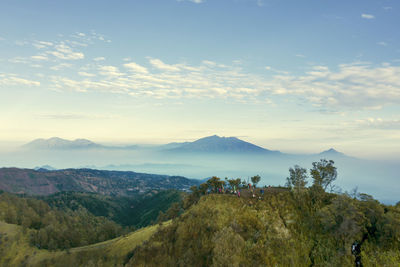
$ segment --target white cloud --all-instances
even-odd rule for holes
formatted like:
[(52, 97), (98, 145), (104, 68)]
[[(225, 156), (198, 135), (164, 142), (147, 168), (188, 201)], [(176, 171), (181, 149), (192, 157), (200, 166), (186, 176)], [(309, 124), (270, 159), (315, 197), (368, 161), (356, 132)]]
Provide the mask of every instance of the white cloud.
[(112, 77), (116, 77), (123, 76), (124, 74), (120, 72), (118, 68), (114, 66), (100, 66), (99, 69), (100, 70), (99, 73), (104, 76)]
[(177, 0), (178, 2), (182, 2), (187, 1), (192, 2), (198, 4), (203, 3), (206, 1), (204, 0)]
[(52, 70), (56, 70), (56, 71), (66, 68), (71, 68), (73, 65), (69, 63), (60, 63), (60, 64), (52, 66), (52, 67), (49, 68)]
[(67, 60), (77, 60), (82, 59), (84, 58), (84, 54), (81, 52), (74, 52), (71, 47), (67, 45), (63, 42), (60, 42), (62, 43), (56, 45), (54, 51), (48, 51), (47, 53), (56, 57), (60, 59)]
[(217, 66), (217, 63), (213, 61), (207, 60), (203, 60), (202, 63), (206, 65), (214, 67), (215, 66)]
[(282, 76), (278, 76), (270, 84), (271, 88), (277, 94), (297, 95), (306, 99), (316, 106), (321, 107), (337, 109), (371, 109), (381, 106), (391, 104), (400, 104), (400, 67), (390, 66), (385, 66), (375, 67), (366, 63), (357, 63), (353, 64), (345, 64), (339, 65), (338, 71), (332, 71), (327, 68), (315, 68), (309, 72), (302, 76), (292, 76), (288, 75)]
[(178, 67), (174, 65), (170, 65), (163, 62), (159, 59), (150, 59), (149, 61), (152, 66), (160, 70), (167, 71), (171, 71), (175, 72), (180, 70), (179, 67)]
[(35, 48), (40, 49), (46, 48), (54, 45), (53, 44), (52, 42), (42, 41), (36, 41), (32, 44)]
[(95, 90), (127, 94), (137, 97), (141, 96), (159, 98), (228, 98), (240, 101), (253, 102), (257, 103), (266, 99), (272, 102), (280, 98), (295, 102), (307, 102), (317, 110), (341, 111), (350, 109), (357, 110), (367, 109), (372, 110), (380, 109), (386, 105), (400, 105), (400, 67), (386, 63), (379, 66), (374, 66), (367, 63), (341, 64), (335, 72), (325, 66), (315, 66), (311, 68), (304, 75), (293, 75), (287, 72), (274, 69), (270, 67), (265, 69), (276, 74), (268, 78), (261, 75), (250, 74), (235, 66), (222, 66), (222, 64), (202, 64), (198, 66), (193, 66), (182, 63), (168, 66), (179, 66), (180, 72), (173, 72), (168, 68), (158, 68), (158, 72), (140, 72), (136, 71), (134, 75), (120, 72), (117, 66), (101, 66), (99, 70), (100, 76), (91, 80), (76, 80), (65, 77), (57, 79), (59, 88), (65, 86), (72, 89), (75, 87), (82, 91)]
[(47, 61), (48, 59), (48, 57), (44, 55), (34, 55), (36, 56), (31, 56), (31, 59), (38, 61)]
[(377, 44), (383, 46), (387, 46), (388, 44), (386, 42), (380, 41), (382, 42), (378, 42)]
[(133, 72), (144, 73), (148, 73), (148, 72), (147, 68), (144, 67), (134, 62), (132, 62), (124, 64), (124, 67), (128, 69)]
[(79, 113), (57, 113), (53, 114), (41, 114), (37, 115), (37, 117), (42, 119), (59, 120), (70, 120), (89, 119), (113, 119), (117, 117), (118, 116), (112, 115), (95, 114)]
[(97, 75), (91, 73), (80, 71), (82, 72), (78, 72), (78, 75), (85, 77), (93, 77)]
[(361, 18), (368, 19), (373, 19), (376, 17), (374, 15), (370, 14), (363, 14), (362, 13)]
[(40, 82), (19, 77), (18, 75), (14, 74), (0, 74), (0, 86), (16, 86), (20, 85), (29, 86), (40, 86)]
[(364, 128), (386, 129), (395, 129), (399, 130), (400, 128), (400, 119), (389, 119), (375, 118), (371, 117), (369, 118), (356, 120), (357, 125)]
[(97, 57), (92, 60), (99, 62), (97, 61), (104, 61), (105, 59), (105, 57)]
[(8, 60), (11, 63), (15, 63), (26, 64), (31, 62), (26, 58), (22, 57), (21, 57), (15, 57)]

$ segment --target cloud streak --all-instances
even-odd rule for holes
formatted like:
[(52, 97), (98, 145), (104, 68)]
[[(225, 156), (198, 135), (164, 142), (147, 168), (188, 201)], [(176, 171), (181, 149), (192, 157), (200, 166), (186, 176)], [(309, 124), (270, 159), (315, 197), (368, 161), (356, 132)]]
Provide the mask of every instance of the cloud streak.
[(361, 18), (366, 19), (375, 19), (375, 16), (371, 14), (363, 14), (365, 13), (361, 14)]
[(13, 74), (0, 74), (0, 86), (8, 87), (9, 86), (16, 86), (20, 85), (27, 86), (40, 86), (41, 83), (38, 81), (31, 80), (24, 78), (17, 76), (19, 75)]

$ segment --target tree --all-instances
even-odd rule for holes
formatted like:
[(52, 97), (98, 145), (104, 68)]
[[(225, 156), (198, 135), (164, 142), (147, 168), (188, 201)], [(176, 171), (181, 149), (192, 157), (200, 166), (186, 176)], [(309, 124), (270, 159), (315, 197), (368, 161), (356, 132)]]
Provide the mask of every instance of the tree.
[(305, 187), (307, 183), (306, 179), (308, 178), (307, 174), (307, 170), (304, 168), (299, 167), (301, 166), (295, 165), (294, 168), (290, 168), (289, 171), (290, 174), (288, 178), (287, 176), (287, 181), (286, 186), (290, 188), (293, 188), (297, 193)]
[(235, 179), (231, 179), (227, 180), (231, 188), (234, 189), (234, 188), (238, 189), (240, 184), (241, 184), (241, 179), (239, 178)]
[(364, 225), (366, 225), (366, 219), (365, 215), (359, 210), (357, 206), (357, 202), (345, 195), (337, 195), (335, 199), (333, 199), (331, 204), (326, 206), (319, 211), (319, 216), (321, 220), (321, 223), (325, 231), (332, 234), (335, 238), (341, 244), (343, 249), (350, 247), (350, 244), (355, 240), (361, 240), (363, 235), (366, 231)]
[(337, 169), (334, 165), (334, 161), (332, 160), (321, 159), (320, 162), (312, 162), (313, 168), (309, 170), (313, 179), (313, 186), (320, 187), (325, 191), (328, 186), (332, 185), (332, 182), (336, 180), (337, 176)]
[(258, 175), (251, 177), (251, 181), (252, 181), (254, 187), (256, 187), (256, 185), (260, 182), (261, 178), (259, 175)]
[(217, 192), (219, 188), (222, 188), (225, 183), (224, 181), (220, 181), (222, 180), (218, 177), (214, 176), (207, 181), (207, 185), (208, 185), (212, 188), (213, 188), (214, 193), (215, 192)]

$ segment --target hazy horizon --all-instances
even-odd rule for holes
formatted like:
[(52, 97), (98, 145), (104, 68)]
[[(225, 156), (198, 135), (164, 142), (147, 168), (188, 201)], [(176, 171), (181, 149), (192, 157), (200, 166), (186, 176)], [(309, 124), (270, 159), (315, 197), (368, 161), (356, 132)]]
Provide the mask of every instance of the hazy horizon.
[[(311, 154), (317, 154), (333, 148), (337, 151), (345, 154), (345, 155), (362, 159), (377, 160), (385, 161), (386, 160), (399, 163), (400, 159), (397, 154), (385, 154), (365, 153), (365, 151), (356, 151), (346, 150), (346, 148), (340, 149), (337, 147), (327, 145), (320, 148), (316, 146), (310, 147), (306, 150), (298, 150), (292, 149), (286, 145), (281, 148), (276, 145), (272, 145), (272, 142), (267, 144), (262, 144), (251, 141), (247, 136), (224, 136), (216, 134), (211, 134), (223, 137), (235, 137), (245, 141), (269, 150), (277, 150), (283, 153), (304, 155)], [(37, 139), (49, 139), (55, 137), (72, 141), (78, 139), (86, 139), (98, 144), (113, 146), (127, 146), (131, 145), (150, 146), (157, 146), (177, 142), (177, 143), (186, 142), (192, 142), (208, 136), (203, 136), (194, 138), (170, 139), (159, 139), (151, 140), (147, 139), (143, 140), (132, 139), (131, 141), (127, 140), (123, 141), (119, 140), (109, 141), (111, 140), (97, 140), (90, 138), (74, 137), (69, 139), (58, 136), (51, 136), (49, 137), (41, 137), (20, 141), (8, 141), (0, 140), (0, 149), (4, 149), (4, 152), (9, 151), (13, 151), (30, 142)]]

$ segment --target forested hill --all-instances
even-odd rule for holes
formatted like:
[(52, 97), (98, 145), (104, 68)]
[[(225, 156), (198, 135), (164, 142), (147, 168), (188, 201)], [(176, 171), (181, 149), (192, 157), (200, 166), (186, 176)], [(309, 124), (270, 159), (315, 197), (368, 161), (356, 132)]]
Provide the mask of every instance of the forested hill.
[[(151, 237), (149, 241), (134, 249), (128, 266), (331, 266), (354, 266), (357, 257), (361, 258), (363, 266), (400, 266), (400, 202), (395, 206), (385, 206), (367, 195), (361, 194), (355, 197), (344, 194), (329, 194), (314, 187), (298, 193), (286, 190), (266, 190), (262, 195), (258, 189), (255, 197), (241, 195), (240, 197), (230, 194), (213, 194), (202, 196), (199, 200), (198, 192), (194, 192), (188, 200), (194, 201), (195, 204), (168, 226), (162, 228)], [(356, 241), (359, 249), (357, 253), (352, 252), (352, 246)]]
[(11, 193), (15, 193), (37, 195), (48, 195), (63, 191), (93, 192), (108, 195), (113, 195), (128, 196), (147, 192), (151, 190), (159, 190), (170, 189), (187, 190), (192, 186), (198, 184), (198, 181), (179, 176), (172, 176), (151, 174), (139, 173), (128, 171), (112, 171), (88, 169), (69, 169), (52, 171), (14, 168), (0, 168), (0, 189)]

